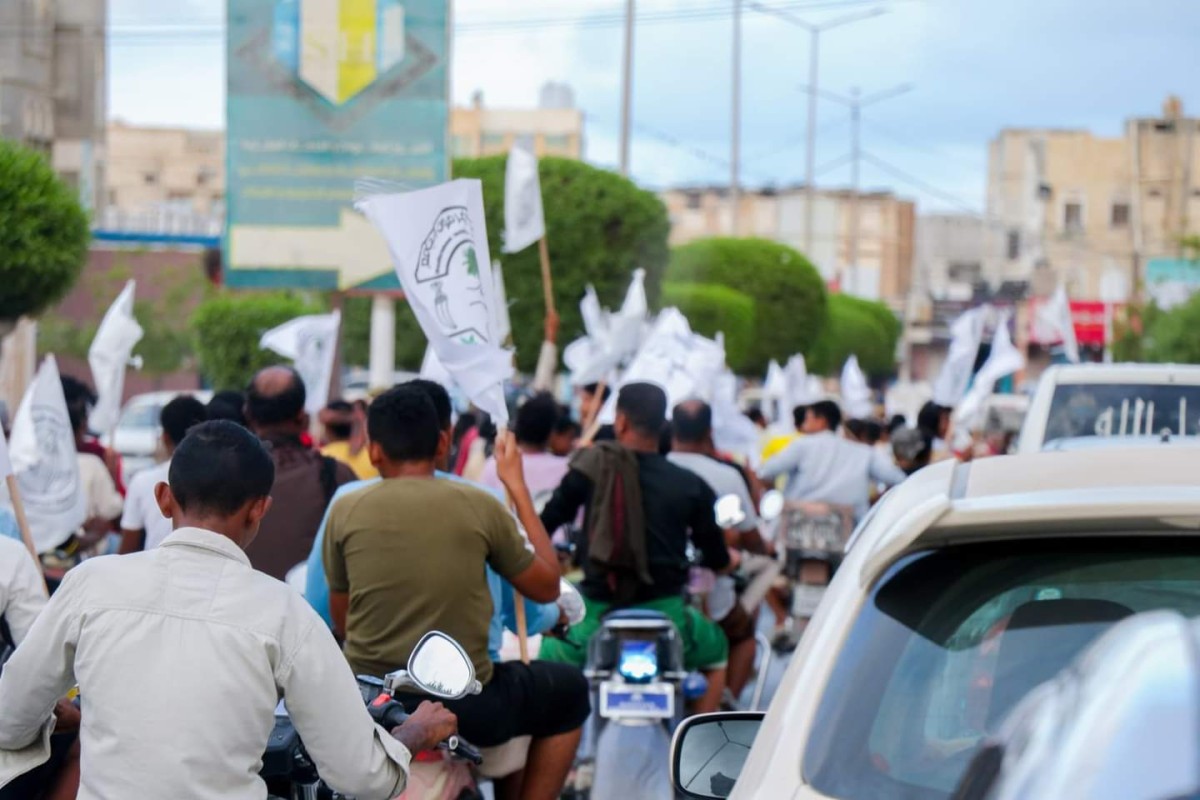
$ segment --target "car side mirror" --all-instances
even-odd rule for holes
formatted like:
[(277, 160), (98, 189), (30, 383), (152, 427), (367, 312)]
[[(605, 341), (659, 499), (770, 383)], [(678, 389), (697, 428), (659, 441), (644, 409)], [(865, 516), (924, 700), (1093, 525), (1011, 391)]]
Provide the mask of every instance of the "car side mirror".
[(718, 526), (724, 529), (734, 528), (746, 520), (746, 511), (742, 507), (739, 497), (735, 494), (726, 494), (717, 499), (714, 506), (714, 514)]
[(452, 638), (440, 632), (432, 631), (421, 638), (410, 656), (407, 669), (387, 676), (388, 689), (393, 692), (415, 689), (433, 696), (446, 699), (459, 699), (469, 694), (478, 694), (481, 688), (476, 678), (473, 663), (459, 644)]
[(732, 712), (699, 715), (684, 720), (677, 729), (672, 742), (671, 777), (674, 788), (685, 797), (703, 800), (718, 800), (731, 794), (748, 756), (764, 716), (761, 712)]
[(773, 489), (766, 492), (762, 497), (759, 504), (760, 510), (760, 517), (765, 521), (770, 522), (779, 518), (783, 512), (785, 504), (785, 499), (783, 494), (777, 490)]

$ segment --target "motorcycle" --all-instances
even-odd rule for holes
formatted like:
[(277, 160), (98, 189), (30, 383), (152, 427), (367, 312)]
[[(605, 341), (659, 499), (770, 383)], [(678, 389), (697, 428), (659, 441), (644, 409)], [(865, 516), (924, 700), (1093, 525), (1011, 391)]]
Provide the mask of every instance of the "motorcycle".
[[(363, 698), (373, 719), (380, 725), (389, 730), (402, 724), (407, 717), (402, 705), (392, 698), (397, 693), (422, 693), (441, 699), (455, 700), (483, 690), (475, 677), (473, 664), (456, 641), (435, 630), (421, 638), (410, 657), (408, 669), (390, 673), (382, 678), (359, 676), (358, 681)], [(267, 785), (270, 800), (351, 800), (323, 782), (287, 713), (284, 701), (276, 711), (276, 722), (263, 756), (260, 776)], [(438, 745), (439, 760), (449, 759), (478, 765), (484, 760), (480, 751), (455, 734)], [(420, 779), (417, 775), (418, 758), (425, 754), (414, 754), (407, 794)]]
[(824, 503), (785, 502), (780, 492), (767, 492), (760, 504), (764, 518), (773, 518), (774, 530), (773, 538), (779, 551), (782, 565), (782, 580), (790, 595), (790, 635), (783, 641), (776, 641), (776, 648), (784, 651), (794, 649), (805, 627), (815, 612), (834, 573), (844, 557), (847, 542), (853, 532), (855, 515), (852, 508)]

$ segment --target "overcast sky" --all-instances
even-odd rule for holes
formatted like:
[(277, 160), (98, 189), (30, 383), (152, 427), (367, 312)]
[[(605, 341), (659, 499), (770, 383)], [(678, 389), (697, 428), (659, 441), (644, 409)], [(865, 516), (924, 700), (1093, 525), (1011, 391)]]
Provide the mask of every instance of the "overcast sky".
[[(988, 140), (1003, 127), (1079, 127), (1114, 135), (1126, 117), (1156, 115), (1167, 93), (1178, 94), (1191, 114), (1200, 113), (1200, 0), (809, 0), (760, 0), (814, 23), (882, 6), (888, 13), (822, 34), (820, 88), (844, 95), (857, 85), (865, 96), (911, 82), (913, 90), (863, 110), (862, 147), (873, 159), (862, 164), (863, 188), (889, 188), (919, 201), (921, 210), (982, 209)], [(479, 89), (489, 107), (533, 107), (546, 80), (570, 83), (587, 118), (585, 158), (600, 165), (613, 166), (617, 159), (623, 0), (457, 0), (452, 79), (453, 101), (464, 104)], [(729, 181), (732, 0), (640, 0), (635, 52), (633, 171), (637, 181), (653, 187)], [(110, 0), (109, 115), (132, 123), (216, 128), (224, 126), (224, 0)], [(743, 19), (743, 180), (747, 185), (786, 184), (803, 178), (809, 38), (803, 29), (753, 8), (756, 2), (745, 0)], [(836, 163), (850, 152), (848, 110), (824, 99), (819, 104), (817, 164), (832, 166), (817, 177), (820, 185), (847, 186), (851, 167)]]

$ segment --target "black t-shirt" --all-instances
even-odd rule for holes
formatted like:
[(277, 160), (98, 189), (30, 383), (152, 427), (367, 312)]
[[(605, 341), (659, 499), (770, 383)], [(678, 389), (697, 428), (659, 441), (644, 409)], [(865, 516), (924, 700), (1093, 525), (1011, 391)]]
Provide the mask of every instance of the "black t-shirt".
[[(711, 488), (696, 474), (675, 465), (660, 455), (638, 453), (639, 477), (646, 528), (647, 553), (653, 585), (640, 587), (636, 603), (681, 594), (688, 579), (689, 562), (686, 553), (689, 535), (702, 556), (702, 565), (714, 570), (722, 570), (730, 563), (723, 532), (717, 525), (713, 509), (716, 498)], [(540, 515), (547, 530), (554, 530), (576, 519), (579, 508), (592, 503), (592, 482), (579, 471), (570, 470)], [(587, 541), (585, 535), (578, 544), (577, 556), (584, 567), (583, 592), (593, 600), (611, 601), (605, 572), (592, 568), (586, 554)]]

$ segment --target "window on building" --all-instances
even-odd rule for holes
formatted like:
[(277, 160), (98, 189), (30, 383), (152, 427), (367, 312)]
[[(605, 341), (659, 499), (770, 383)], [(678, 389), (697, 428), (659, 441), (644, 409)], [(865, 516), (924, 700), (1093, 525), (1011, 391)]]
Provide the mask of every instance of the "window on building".
[(702, 206), (702, 194), (699, 192), (688, 192), (686, 195), (686, 208), (690, 210), (699, 210)]
[(564, 134), (562, 135), (546, 135), (544, 138), (544, 145), (547, 152), (550, 153), (567, 154), (571, 152), (571, 136)]
[(1113, 229), (1125, 228), (1129, 226), (1130, 216), (1130, 204), (1123, 202), (1113, 203), (1111, 208), (1110, 225)]
[(1084, 228), (1083, 221), (1083, 213), (1082, 204), (1078, 202), (1066, 202), (1063, 207), (1063, 227), (1065, 232), (1070, 233), (1077, 233), (1082, 232)]
[(1019, 230), (1009, 230), (1007, 233), (1007, 258), (1010, 260), (1017, 260), (1020, 256), (1020, 234)]
[(156, 185), (158, 182), (158, 175), (155, 173), (145, 173), (143, 177), (144, 183), (147, 185)]
[(964, 283), (972, 285), (980, 281), (982, 273), (982, 265), (978, 262), (952, 262), (948, 263), (948, 276), (951, 281), (958, 283)]

